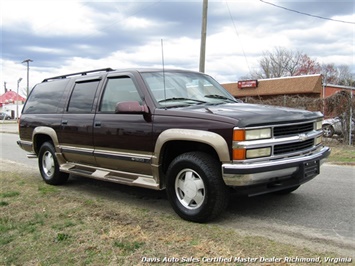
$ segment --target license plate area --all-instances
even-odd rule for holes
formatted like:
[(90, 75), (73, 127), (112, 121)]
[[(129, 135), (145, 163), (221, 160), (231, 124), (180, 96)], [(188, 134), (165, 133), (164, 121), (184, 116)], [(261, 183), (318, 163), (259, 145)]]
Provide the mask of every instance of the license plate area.
[(320, 165), (319, 160), (315, 160), (313, 161), (304, 162), (303, 165), (303, 178), (308, 179), (314, 177), (320, 173)]

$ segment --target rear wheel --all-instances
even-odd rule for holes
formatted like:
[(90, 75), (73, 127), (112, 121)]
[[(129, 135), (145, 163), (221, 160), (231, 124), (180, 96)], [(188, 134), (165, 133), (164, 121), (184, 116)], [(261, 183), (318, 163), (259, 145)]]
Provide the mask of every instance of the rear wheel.
[(55, 155), (55, 151), (53, 145), (49, 142), (45, 142), (41, 147), (39, 153), (38, 159), (39, 169), (42, 177), (44, 181), (48, 184), (55, 185), (59, 185), (63, 184), (68, 180), (69, 176), (69, 174), (65, 173), (59, 171), (59, 165), (57, 159)]
[(201, 152), (189, 152), (176, 157), (171, 163), (167, 172), (167, 181), (166, 188), (168, 197), (171, 204), (176, 213), (182, 218), (189, 221), (198, 222), (206, 222), (215, 218), (224, 211), (228, 203), (228, 190), (222, 179), (221, 172), (221, 168), (219, 162), (209, 155)]

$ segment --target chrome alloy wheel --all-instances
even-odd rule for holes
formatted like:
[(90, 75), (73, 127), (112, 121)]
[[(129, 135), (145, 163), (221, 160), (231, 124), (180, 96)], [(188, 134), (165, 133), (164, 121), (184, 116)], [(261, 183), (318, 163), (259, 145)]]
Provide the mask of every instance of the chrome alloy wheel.
[(53, 156), (50, 151), (46, 151), (43, 155), (42, 160), (42, 167), (43, 171), (48, 178), (51, 178), (55, 171), (55, 164)]
[(323, 134), (324, 137), (329, 137), (329, 138), (333, 136), (334, 132), (334, 128), (331, 125), (327, 124), (322, 126)]
[(199, 208), (205, 201), (205, 185), (202, 179), (197, 172), (191, 169), (184, 169), (179, 172), (175, 181), (175, 191), (177, 198), (182, 205), (188, 209), (192, 209), (191, 210)]

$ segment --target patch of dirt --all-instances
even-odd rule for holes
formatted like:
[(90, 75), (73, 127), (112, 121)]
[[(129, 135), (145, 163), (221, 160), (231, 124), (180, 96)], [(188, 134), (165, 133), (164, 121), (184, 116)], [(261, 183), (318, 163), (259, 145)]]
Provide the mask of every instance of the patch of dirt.
[(355, 257), (355, 244), (353, 241), (341, 239), (336, 237), (326, 237), (309, 228), (298, 226), (285, 225), (277, 223), (270, 223), (261, 220), (250, 218), (240, 218), (239, 216), (237, 224), (234, 219), (224, 220), (222, 225), (233, 229), (240, 234), (244, 236), (261, 236), (277, 242), (294, 245), (300, 248), (306, 248), (318, 251), (319, 252), (334, 252), (344, 256)]

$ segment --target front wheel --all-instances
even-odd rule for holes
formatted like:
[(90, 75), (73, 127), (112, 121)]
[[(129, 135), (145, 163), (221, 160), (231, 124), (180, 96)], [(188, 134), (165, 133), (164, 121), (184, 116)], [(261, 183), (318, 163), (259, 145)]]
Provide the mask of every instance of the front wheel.
[(189, 152), (180, 155), (173, 160), (170, 165), (167, 172), (167, 179), (166, 188), (169, 201), (176, 213), (182, 218), (189, 221), (198, 222), (206, 222), (215, 218), (224, 211), (228, 203), (229, 196), (228, 190), (221, 176), (221, 168), (219, 162), (209, 155), (201, 152)]
[(331, 138), (334, 134), (334, 129), (332, 125), (326, 124), (322, 126), (323, 134), (324, 138), (325, 137)]
[(41, 147), (39, 152), (38, 159), (39, 169), (42, 177), (44, 181), (48, 184), (55, 185), (59, 185), (63, 184), (68, 180), (69, 176), (69, 174), (65, 173), (59, 171), (59, 165), (56, 157), (54, 148), (52, 144), (48, 142), (45, 142)]

